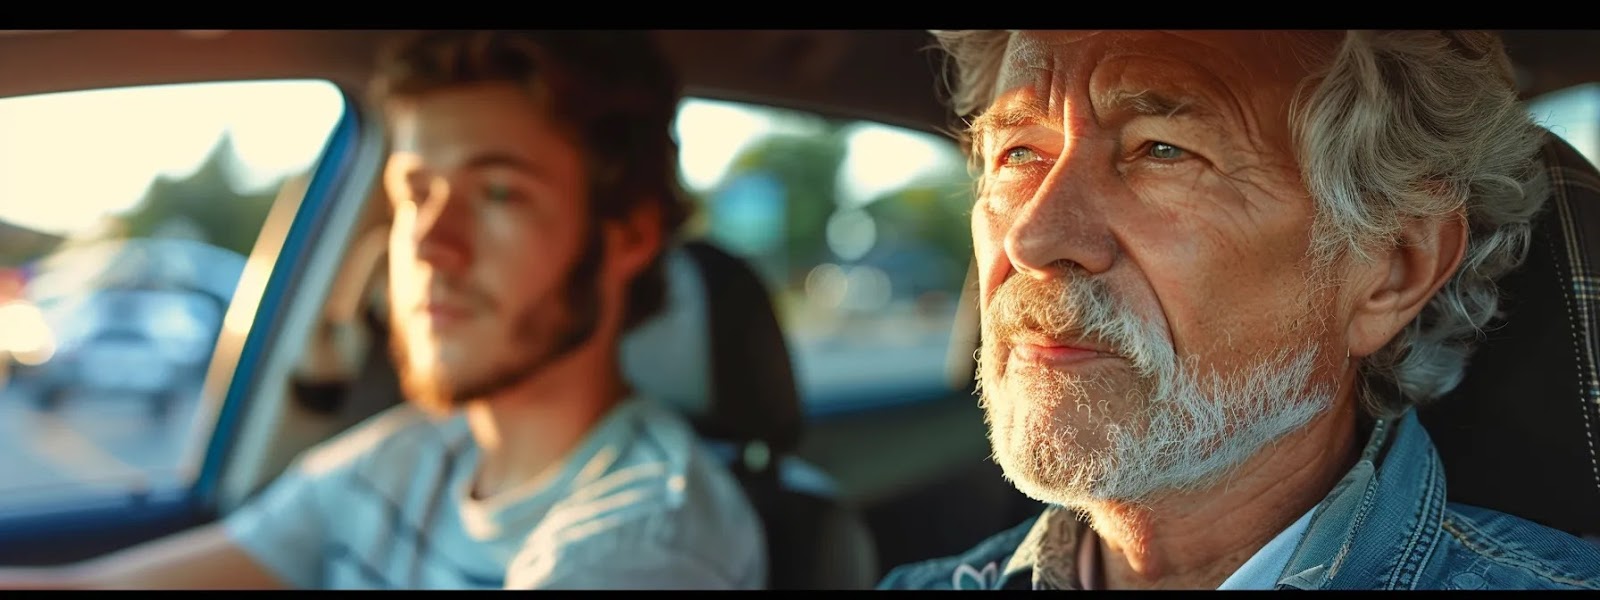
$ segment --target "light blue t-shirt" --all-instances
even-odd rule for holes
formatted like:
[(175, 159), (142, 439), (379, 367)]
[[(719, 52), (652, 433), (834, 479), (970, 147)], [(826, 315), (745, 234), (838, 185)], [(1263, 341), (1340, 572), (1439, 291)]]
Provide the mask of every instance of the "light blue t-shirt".
[(681, 416), (650, 401), (634, 399), (615, 406), (562, 462), (537, 480), (482, 502), (469, 494), (479, 455), (462, 416), (435, 421), (409, 405), (397, 406), (306, 452), (268, 490), (223, 521), (233, 541), (287, 584), (305, 589), (758, 589), (766, 585), (766, 544), (759, 518), (730, 473), (707, 450)]

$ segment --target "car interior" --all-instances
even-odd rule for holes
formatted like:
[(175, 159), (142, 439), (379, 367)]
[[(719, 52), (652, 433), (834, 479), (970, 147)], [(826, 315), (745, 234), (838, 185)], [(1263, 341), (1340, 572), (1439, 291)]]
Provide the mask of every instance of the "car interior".
[[(377, 181), (386, 135), (359, 103), (378, 44), (401, 32), (384, 30), (67, 30), (0, 32), (0, 105), (14, 98), (112, 88), (207, 82), (318, 80), (334, 86), (345, 105), (309, 169), (276, 188), (247, 256), (187, 425), (158, 434), (181, 440), (183, 450), (163, 477), (110, 477), (28, 493), (1, 472), (0, 565), (49, 565), (81, 560), (216, 519), (246, 501), (305, 449), (401, 400), (389, 354), (383, 290), (384, 203)], [(868, 589), (896, 565), (954, 554), (1044, 509), (1009, 485), (993, 462), (973, 383), (978, 322), (969, 265), (963, 261), (940, 280), (949, 293), (949, 312), (936, 312), (942, 329), (916, 378), (826, 382), (810, 352), (831, 346), (796, 333), (798, 313), (782, 289), (813, 285), (822, 275), (773, 277), (769, 259), (733, 238), (705, 234), (706, 225), (666, 251), (667, 309), (624, 340), (623, 364), (637, 390), (681, 410), (736, 474), (767, 528), (772, 589)], [(1600, 298), (1591, 291), (1600, 271), (1600, 208), (1557, 201), (1538, 220), (1527, 262), (1503, 281), (1503, 317), (1487, 328), (1460, 387), (1419, 414), (1443, 457), (1451, 499), (1509, 513), (1600, 542)], [(679, 69), (689, 98), (769, 108), (837, 123), (870, 123), (948, 141), (954, 120), (939, 98), (947, 75), (928, 32), (917, 30), (723, 30), (660, 30), (657, 38)], [(1600, 92), (1600, 31), (1503, 31), (1525, 98), (1531, 102), (1577, 88)], [(353, 368), (339, 380), (307, 381), (304, 357), (330, 327), (352, 328), (358, 334), (326, 349)], [(1550, 149), (1598, 160), (1600, 99), (1558, 134)], [(15, 239), (0, 209), (0, 260)], [(967, 176), (960, 161), (939, 166), (948, 181)], [(28, 450), (0, 462), (41, 460)]]

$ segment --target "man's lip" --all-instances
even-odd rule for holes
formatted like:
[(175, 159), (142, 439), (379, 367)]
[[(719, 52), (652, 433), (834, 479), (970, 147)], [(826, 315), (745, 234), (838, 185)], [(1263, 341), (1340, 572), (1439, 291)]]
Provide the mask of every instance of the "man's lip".
[(1019, 346), (1024, 345), (1046, 348), (1058, 348), (1112, 355), (1117, 353), (1108, 346), (1092, 340), (1079, 337), (1057, 337), (1031, 332), (1017, 335), (1012, 337), (1012, 343)]
[(458, 321), (467, 318), (471, 313), (466, 306), (458, 304), (437, 302), (425, 302), (419, 306), (419, 311), (427, 315), (436, 323)]
[(1011, 344), (1013, 356), (1023, 361), (1054, 365), (1068, 364), (1100, 358), (1117, 358), (1119, 355), (1104, 345), (1081, 339), (1062, 339), (1039, 335), (1021, 335), (1012, 339)]

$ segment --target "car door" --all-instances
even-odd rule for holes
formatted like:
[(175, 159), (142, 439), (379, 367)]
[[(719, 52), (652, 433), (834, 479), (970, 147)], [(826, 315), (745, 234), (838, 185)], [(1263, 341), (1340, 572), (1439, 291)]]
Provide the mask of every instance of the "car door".
[(339, 200), (346, 194), (364, 195), (376, 164), (359, 160), (382, 142), (361, 125), (360, 112), (340, 87), (303, 65), (288, 70), (255, 63), (249, 48), (208, 55), (207, 41), (173, 32), (6, 32), (0, 40), (0, 195), (0, 565), (48, 565), (80, 560), (212, 520), (225, 505), (254, 484), (256, 474), (234, 466), (261, 462), (249, 455), (283, 418), (281, 371), (318, 307), (360, 203)]

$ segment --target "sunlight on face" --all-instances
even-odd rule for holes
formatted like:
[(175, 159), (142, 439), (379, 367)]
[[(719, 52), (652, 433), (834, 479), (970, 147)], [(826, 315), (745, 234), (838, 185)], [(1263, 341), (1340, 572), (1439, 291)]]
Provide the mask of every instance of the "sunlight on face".
[(394, 109), (394, 148), (383, 179), (393, 210), (390, 246), (390, 292), (393, 346), (408, 397), (431, 410), (446, 411), (470, 399), (487, 396), (537, 374), (543, 367), (586, 342), (598, 323), (597, 274), (601, 260), (595, 223), (588, 215), (587, 186), (580, 152), (520, 90), (508, 84), (474, 84), (431, 92)]
[(979, 378), (996, 458), (1020, 490), (1043, 501), (1076, 506), (1095, 499), (1146, 502), (1165, 493), (1208, 487), (1268, 445), (1332, 407), (1334, 385), (1328, 348), (1338, 346), (1331, 320), (1332, 292), (1310, 268), (1309, 254), (1314, 208), (1291, 158), (1286, 106), (1305, 70), (1260, 34), (1109, 32), (1092, 36), (1026, 33), (1012, 37), (994, 103), (974, 122), (975, 150), (981, 158), (983, 185), (972, 214), (983, 318)]

